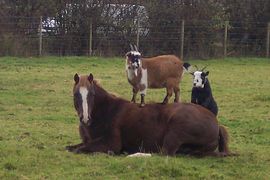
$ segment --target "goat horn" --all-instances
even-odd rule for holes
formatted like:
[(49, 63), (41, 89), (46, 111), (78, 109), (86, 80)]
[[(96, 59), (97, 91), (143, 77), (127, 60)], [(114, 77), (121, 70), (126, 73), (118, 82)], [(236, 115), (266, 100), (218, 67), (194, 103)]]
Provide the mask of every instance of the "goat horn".
[(203, 67), (201, 71), (203, 71), (209, 66), (207, 65)]
[(132, 44), (129, 44), (132, 52), (133, 50), (134, 52), (134, 46), (133, 48)]
[(196, 70), (200, 69), (196, 66), (198, 65), (194, 65), (194, 66), (196, 69)]
[(134, 45), (135, 52), (136, 51), (138, 51), (138, 49), (136, 45)]

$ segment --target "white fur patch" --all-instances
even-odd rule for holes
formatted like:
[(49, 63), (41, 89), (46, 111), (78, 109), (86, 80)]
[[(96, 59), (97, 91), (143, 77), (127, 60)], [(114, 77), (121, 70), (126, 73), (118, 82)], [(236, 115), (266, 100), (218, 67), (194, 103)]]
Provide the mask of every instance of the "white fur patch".
[(151, 157), (151, 154), (149, 153), (137, 153), (129, 155), (126, 157)]
[(145, 89), (141, 91), (140, 90), (140, 94), (142, 94), (146, 95), (146, 91), (148, 86), (148, 78), (147, 69), (140, 68), (142, 69), (142, 76), (140, 82), (140, 84), (145, 86)]
[(194, 77), (193, 82), (195, 87), (199, 87), (203, 88), (204, 86), (204, 84), (203, 84), (201, 76), (202, 72), (198, 71), (197, 71), (195, 72), (194, 73)]
[(134, 73), (137, 78), (138, 74), (138, 69), (136, 69), (138, 68), (134, 69)]
[(127, 75), (129, 80), (132, 80), (134, 76), (134, 74), (133, 70), (129, 67), (128, 58), (126, 58), (126, 69)]
[(126, 69), (127, 75), (129, 80), (131, 80), (135, 77), (133, 76), (137, 76), (138, 74), (138, 68), (142, 67), (141, 66), (141, 61), (139, 58), (138, 65), (139, 63), (139, 67), (135, 69), (132, 67), (135, 67), (137, 64), (136, 63), (130, 64), (129, 65), (128, 58), (126, 58)]
[(126, 70), (128, 79), (131, 80), (134, 78), (134, 70), (128, 68), (128, 65), (126, 65)]
[(130, 53), (133, 55), (137, 55), (141, 56), (141, 53), (137, 51), (131, 51)]
[(88, 121), (88, 104), (87, 99), (88, 91), (86, 87), (81, 87), (79, 91), (82, 97), (82, 103), (83, 113), (83, 117), (82, 121), (86, 124)]

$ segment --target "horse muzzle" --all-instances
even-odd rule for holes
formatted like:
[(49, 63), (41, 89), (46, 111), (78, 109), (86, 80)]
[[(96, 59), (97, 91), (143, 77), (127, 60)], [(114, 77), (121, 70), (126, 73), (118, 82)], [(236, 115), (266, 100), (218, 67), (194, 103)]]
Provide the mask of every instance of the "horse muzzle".
[(89, 117), (86, 119), (84, 119), (81, 115), (80, 119), (80, 123), (81, 123), (87, 126), (91, 126), (92, 122), (92, 119), (93, 118)]

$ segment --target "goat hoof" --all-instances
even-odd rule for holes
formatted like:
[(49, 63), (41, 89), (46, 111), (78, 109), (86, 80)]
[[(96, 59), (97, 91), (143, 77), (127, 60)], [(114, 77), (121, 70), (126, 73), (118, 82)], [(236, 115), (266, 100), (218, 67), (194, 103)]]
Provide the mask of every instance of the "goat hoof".
[(66, 146), (65, 149), (66, 150), (70, 152), (72, 152), (75, 148), (72, 146)]
[(75, 148), (72, 152), (76, 154), (82, 154), (83, 153), (78, 147), (76, 150)]
[(141, 106), (139, 107), (144, 107), (146, 105), (143, 103), (139, 105)]

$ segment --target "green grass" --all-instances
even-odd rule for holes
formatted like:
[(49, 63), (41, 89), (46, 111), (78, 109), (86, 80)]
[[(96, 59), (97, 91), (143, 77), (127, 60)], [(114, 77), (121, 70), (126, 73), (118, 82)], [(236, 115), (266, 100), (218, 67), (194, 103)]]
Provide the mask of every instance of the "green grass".
[[(102, 58), (68, 57), (24, 58), (2, 57), (0, 61), (0, 179), (87, 179), (91, 178), (100, 179), (140, 179), (144, 178), (165, 179), (179, 178), (188, 179), (270, 179), (270, 64), (270, 60), (253, 58), (237, 59), (223, 59), (204, 61), (189, 61), (199, 66), (209, 65), (208, 69), (210, 73), (209, 78), (211, 83), (214, 96), (219, 106), (218, 120), (227, 127), (230, 134), (230, 146), (232, 151), (241, 154), (237, 157), (219, 158), (208, 157), (198, 158), (185, 156), (167, 157), (156, 155), (150, 158), (127, 158), (123, 156), (111, 156), (103, 154), (87, 155), (77, 155), (65, 151), (64, 146), (80, 142), (78, 131), (78, 122), (72, 100), (73, 75), (77, 72), (81, 74), (89, 74), (91, 71), (105, 89), (127, 99), (131, 99), (131, 88), (126, 79), (124, 63), (124, 59), (116, 58)], [(192, 81), (190, 75), (186, 74), (181, 85), (181, 100), (189, 103), (190, 99)], [(165, 94), (165, 89), (147, 91), (146, 102), (161, 102)]]

